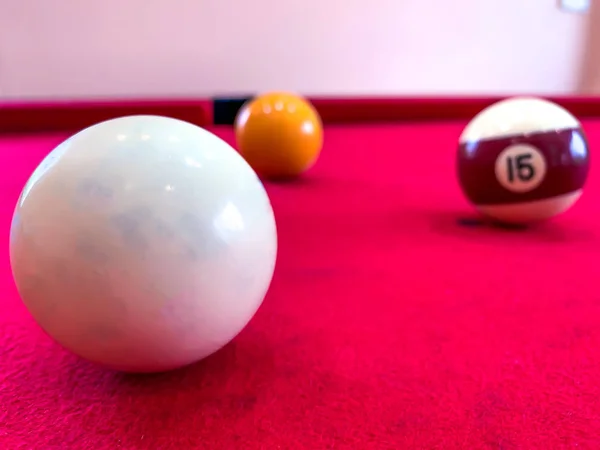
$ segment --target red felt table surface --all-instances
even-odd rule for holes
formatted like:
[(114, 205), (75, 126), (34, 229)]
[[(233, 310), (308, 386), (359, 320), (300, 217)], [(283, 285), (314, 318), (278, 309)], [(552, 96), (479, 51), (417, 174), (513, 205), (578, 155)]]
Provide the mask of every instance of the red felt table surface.
[[(600, 185), (594, 160), (585, 194), (573, 210), (556, 220), (530, 230), (502, 230), (462, 220), (474, 217), (458, 188), (454, 166), (455, 144), (465, 122), (444, 122), (326, 126), (324, 151), (317, 165), (302, 181), (267, 185), (277, 217), (280, 245), (278, 264), (270, 292), (250, 325), (226, 348), (196, 365), (172, 373), (144, 376), (117, 374), (83, 361), (59, 348), (35, 324), (19, 300), (11, 276), (6, 250), (0, 270), (0, 449), (208, 449), (212, 450), (305, 449), (600, 449), (600, 207)], [(0, 137), (0, 227), (7, 243), (13, 205), (30, 171), (65, 135)], [(600, 145), (600, 120), (584, 120), (593, 151)], [(231, 142), (233, 132), (227, 127), (214, 130)]]

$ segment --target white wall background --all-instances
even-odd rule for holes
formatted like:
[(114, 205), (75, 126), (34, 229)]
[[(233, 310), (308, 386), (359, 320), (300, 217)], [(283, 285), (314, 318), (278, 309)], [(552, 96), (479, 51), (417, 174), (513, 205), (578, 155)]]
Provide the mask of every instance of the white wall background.
[(0, 0), (0, 97), (11, 98), (127, 96), (193, 96), (244, 93), (275, 89), (292, 89), (307, 94), (377, 94), (388, 95), (457, 94), (570, 93), (577, 89), (583, 64), (587, 16), (559, 11), (556, 0), (125, 0)]

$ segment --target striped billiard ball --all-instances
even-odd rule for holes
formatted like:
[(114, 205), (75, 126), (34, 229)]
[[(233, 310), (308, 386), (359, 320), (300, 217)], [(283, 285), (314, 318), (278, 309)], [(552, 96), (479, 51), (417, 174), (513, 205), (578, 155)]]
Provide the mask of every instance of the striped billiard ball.
[(488, 107), (475, 116), (463, 131), (460, 137), (457, 158), (458, 179), (463, 192), (469, 201), (483, 214), (497, 221), (512, 224), (525, 224), (551, 218), (569, 209), (580, 197), (588, 175), (590, 162), (588, 141), (580, 123), (573, 115), (559, 105), (543, 99), (527, 97), (516, 97), (500, 101)]

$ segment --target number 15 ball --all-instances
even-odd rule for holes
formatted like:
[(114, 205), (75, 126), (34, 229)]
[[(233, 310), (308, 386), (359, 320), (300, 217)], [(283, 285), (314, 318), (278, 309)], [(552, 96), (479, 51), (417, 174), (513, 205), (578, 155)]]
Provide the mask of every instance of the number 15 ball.
[(588, 142), (580, 123), (573, 115), (557, 104), (539, 98), (517, 97), (500, 101), (486, 108), (473, 118), (460, 136), (457, 163), (459, 183), (467, 199), (484, 215), (501, 222), (513, 224), (525, 224), (551, 218), (569, 209), (580, 197), (588, 175), (590, 162)]

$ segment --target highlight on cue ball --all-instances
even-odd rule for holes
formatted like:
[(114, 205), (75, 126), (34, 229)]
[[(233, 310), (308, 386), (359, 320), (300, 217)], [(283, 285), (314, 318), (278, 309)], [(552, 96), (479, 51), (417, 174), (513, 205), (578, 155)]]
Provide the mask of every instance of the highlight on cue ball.
[(588, 141), (580, 123), (570, 112), (553, 102), (533, 97), (513, 97), (495, 103), (477, 114), (464, 129), (460, 137), (457, 155), (457, 172), (460, 186), (467, 199), (483, 214), (498, 221), (513, 224), (525, 224), (549, 219), (570, 209), (581, 196), (589, 173), (590, 159)]

